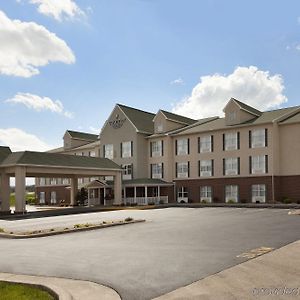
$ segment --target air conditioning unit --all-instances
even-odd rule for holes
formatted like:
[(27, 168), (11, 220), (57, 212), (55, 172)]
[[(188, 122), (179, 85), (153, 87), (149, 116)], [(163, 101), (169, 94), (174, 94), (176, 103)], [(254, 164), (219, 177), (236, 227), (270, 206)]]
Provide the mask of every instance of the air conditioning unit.
[(208, 203), (211, 203), (212, 202), (212, 198), (210, 197), (202, 197), (201, 196), (200, 201), (204, 201)]
[(178, 203), (188, 203), (188, 197), (178, 197), (177, 200)]
[(265, 173), (263, 169), (254, 169), (253, 171), (252, 169), (252, 174), (261, 174)]
[(211, 172), (209, 171), (201, 171), (201, 175), (200, 173), (201, 176), (206, 177), (211, 176)]
[(227, 170), (226, 173), (226, 175), (237, 175), (237, 171), (235, 170)]
[(265, 197), (261, 196), (256, 196), (252, 197), (252, 202), (256, 202), (263, 203), (265, 202)]
[(184, 178), (188, 177), (187, 173), (178, 173), (177, 176), (177, 178)]

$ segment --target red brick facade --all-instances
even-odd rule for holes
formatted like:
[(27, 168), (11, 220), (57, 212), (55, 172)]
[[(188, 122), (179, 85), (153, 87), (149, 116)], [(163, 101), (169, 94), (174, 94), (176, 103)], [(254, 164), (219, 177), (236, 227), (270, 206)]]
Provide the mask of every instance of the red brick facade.
[(51, 205), (51, 192), (54, 191), (56, 192), (56, 204), (52, 204), (55, 205), (66, 204), (70, 204), (70, 189), (65, 186), (40, 186), (42, 187), (37, 186), (36, 189), (36, 199), (38, 199), (38, 204), (40, 204), (40, 192), (45, 192), (45, 205)]

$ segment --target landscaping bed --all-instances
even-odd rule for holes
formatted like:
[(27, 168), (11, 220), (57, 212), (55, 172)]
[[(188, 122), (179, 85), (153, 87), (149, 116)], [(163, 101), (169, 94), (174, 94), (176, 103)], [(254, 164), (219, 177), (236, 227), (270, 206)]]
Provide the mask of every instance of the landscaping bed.
[(0, 299), (3, 300), (54, 300), (58, 298), (56, 297), (55, 297), (43, 289), (37, 286), (34, 286), (25, 284), (15, 283), (0, 281)]
[(141, 219), (136, 220), (130, 217), (123, 220), (104, 221), (97, 223), (82, 223), (74, 224), (73, 226), (52, 228), (36, 230), (18, 231), (7, 231), (0, 227), (0, 237), (17, 239), (28, 238), (44, 237), (46, 236), (77, 232), (80, 231), (85, 231), (98, 229), (110, 227), (136, 223), (145, 222), (145, 220)]

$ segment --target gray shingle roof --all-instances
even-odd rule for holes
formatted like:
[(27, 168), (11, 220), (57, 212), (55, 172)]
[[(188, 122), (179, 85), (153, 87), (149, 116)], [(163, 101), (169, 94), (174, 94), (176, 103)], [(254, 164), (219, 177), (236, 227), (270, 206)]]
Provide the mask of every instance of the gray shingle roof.
[(25, 165), (44, 166), (59, 167), (88, 168), (111, 169), (121, 169), (121, 167), (109, 159), (96, 157), (92, 157), (78, 156), (63, 154), (49, 153), (41, 152), (23, 151), (25, 152), (16, 152), (12, 153), (3, 160), (0, 166), (17, 165)]
[(98, 135), (82, 132), (75, 131), (69, 130), (66, 131), (70, 134), (70, 136), (73, 138), (82, 140), (91, 141), (96, 141), (98, 139)]
[(11, 154), (11, 151), (9, 147), (4, 146), (0, 146), (0, 163), (8, 156)]
[(254, 114), (254, 115), (258, 115), (258, 116), (262, 114), (262, 112), (242, 102), (234, 98), (231, 98), (231, 100), (235, 101), (242, 109)]
[(137, 129), (139, 132), (151, 134), (154, 132), (154, 128), (153, 119), (155, 115), (155, 114), (147, 112), (134, 108), (126, 106), (121, 104), (117, 104), (119, 107), (133, 124)]
[(161, 110), (160, 110), (165, 116), (168, 119), (176, 122), (183, 123), (183, 124), (190, 125), (198, 121), (184, 116), (172, 113), (167, 111)]
[(270, 123), (274, 120), (299, 108), (300, 107), (288, 107), (290, 108), (286, 108), (274, 110), (270, 111), (262, 112), (260, 116), (244, 123), (239, 124), (235, 125), (226, 125), (225, 122), (225, 118), (220, 118), (203, 124), (192, 126), (186, 129), (181, 130), (178, 134), (188, 134), (204, 132), (215, 130), (221, 130), (233, 128), (238, 127), (245, 125), (258, 125), (263, 124)]

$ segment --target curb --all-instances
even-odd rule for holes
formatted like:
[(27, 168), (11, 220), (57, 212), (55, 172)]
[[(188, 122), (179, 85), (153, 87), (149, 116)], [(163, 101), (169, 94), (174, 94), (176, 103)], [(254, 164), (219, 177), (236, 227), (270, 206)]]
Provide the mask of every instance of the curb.
[(136, 220), (125, 222), (117, 222), (109, 224), (103, 224), (94, 226), (78, 228), (71, 228), (67, 230), (55, 231), (51, 232), (46, 232), (31, 234), (25, 235), (27, 234), (20, 234), (0, 233), (0, 238), (15, 239), (21, 239), (34, 238), (45, 237), (49, 236), (65, 234), (70, 233), (74, 233), (83, 231), (87, 231), (99, 229), (102, 229), (115, 226), (127, 225), (132, 224), (145, 222), (147, 220)]

